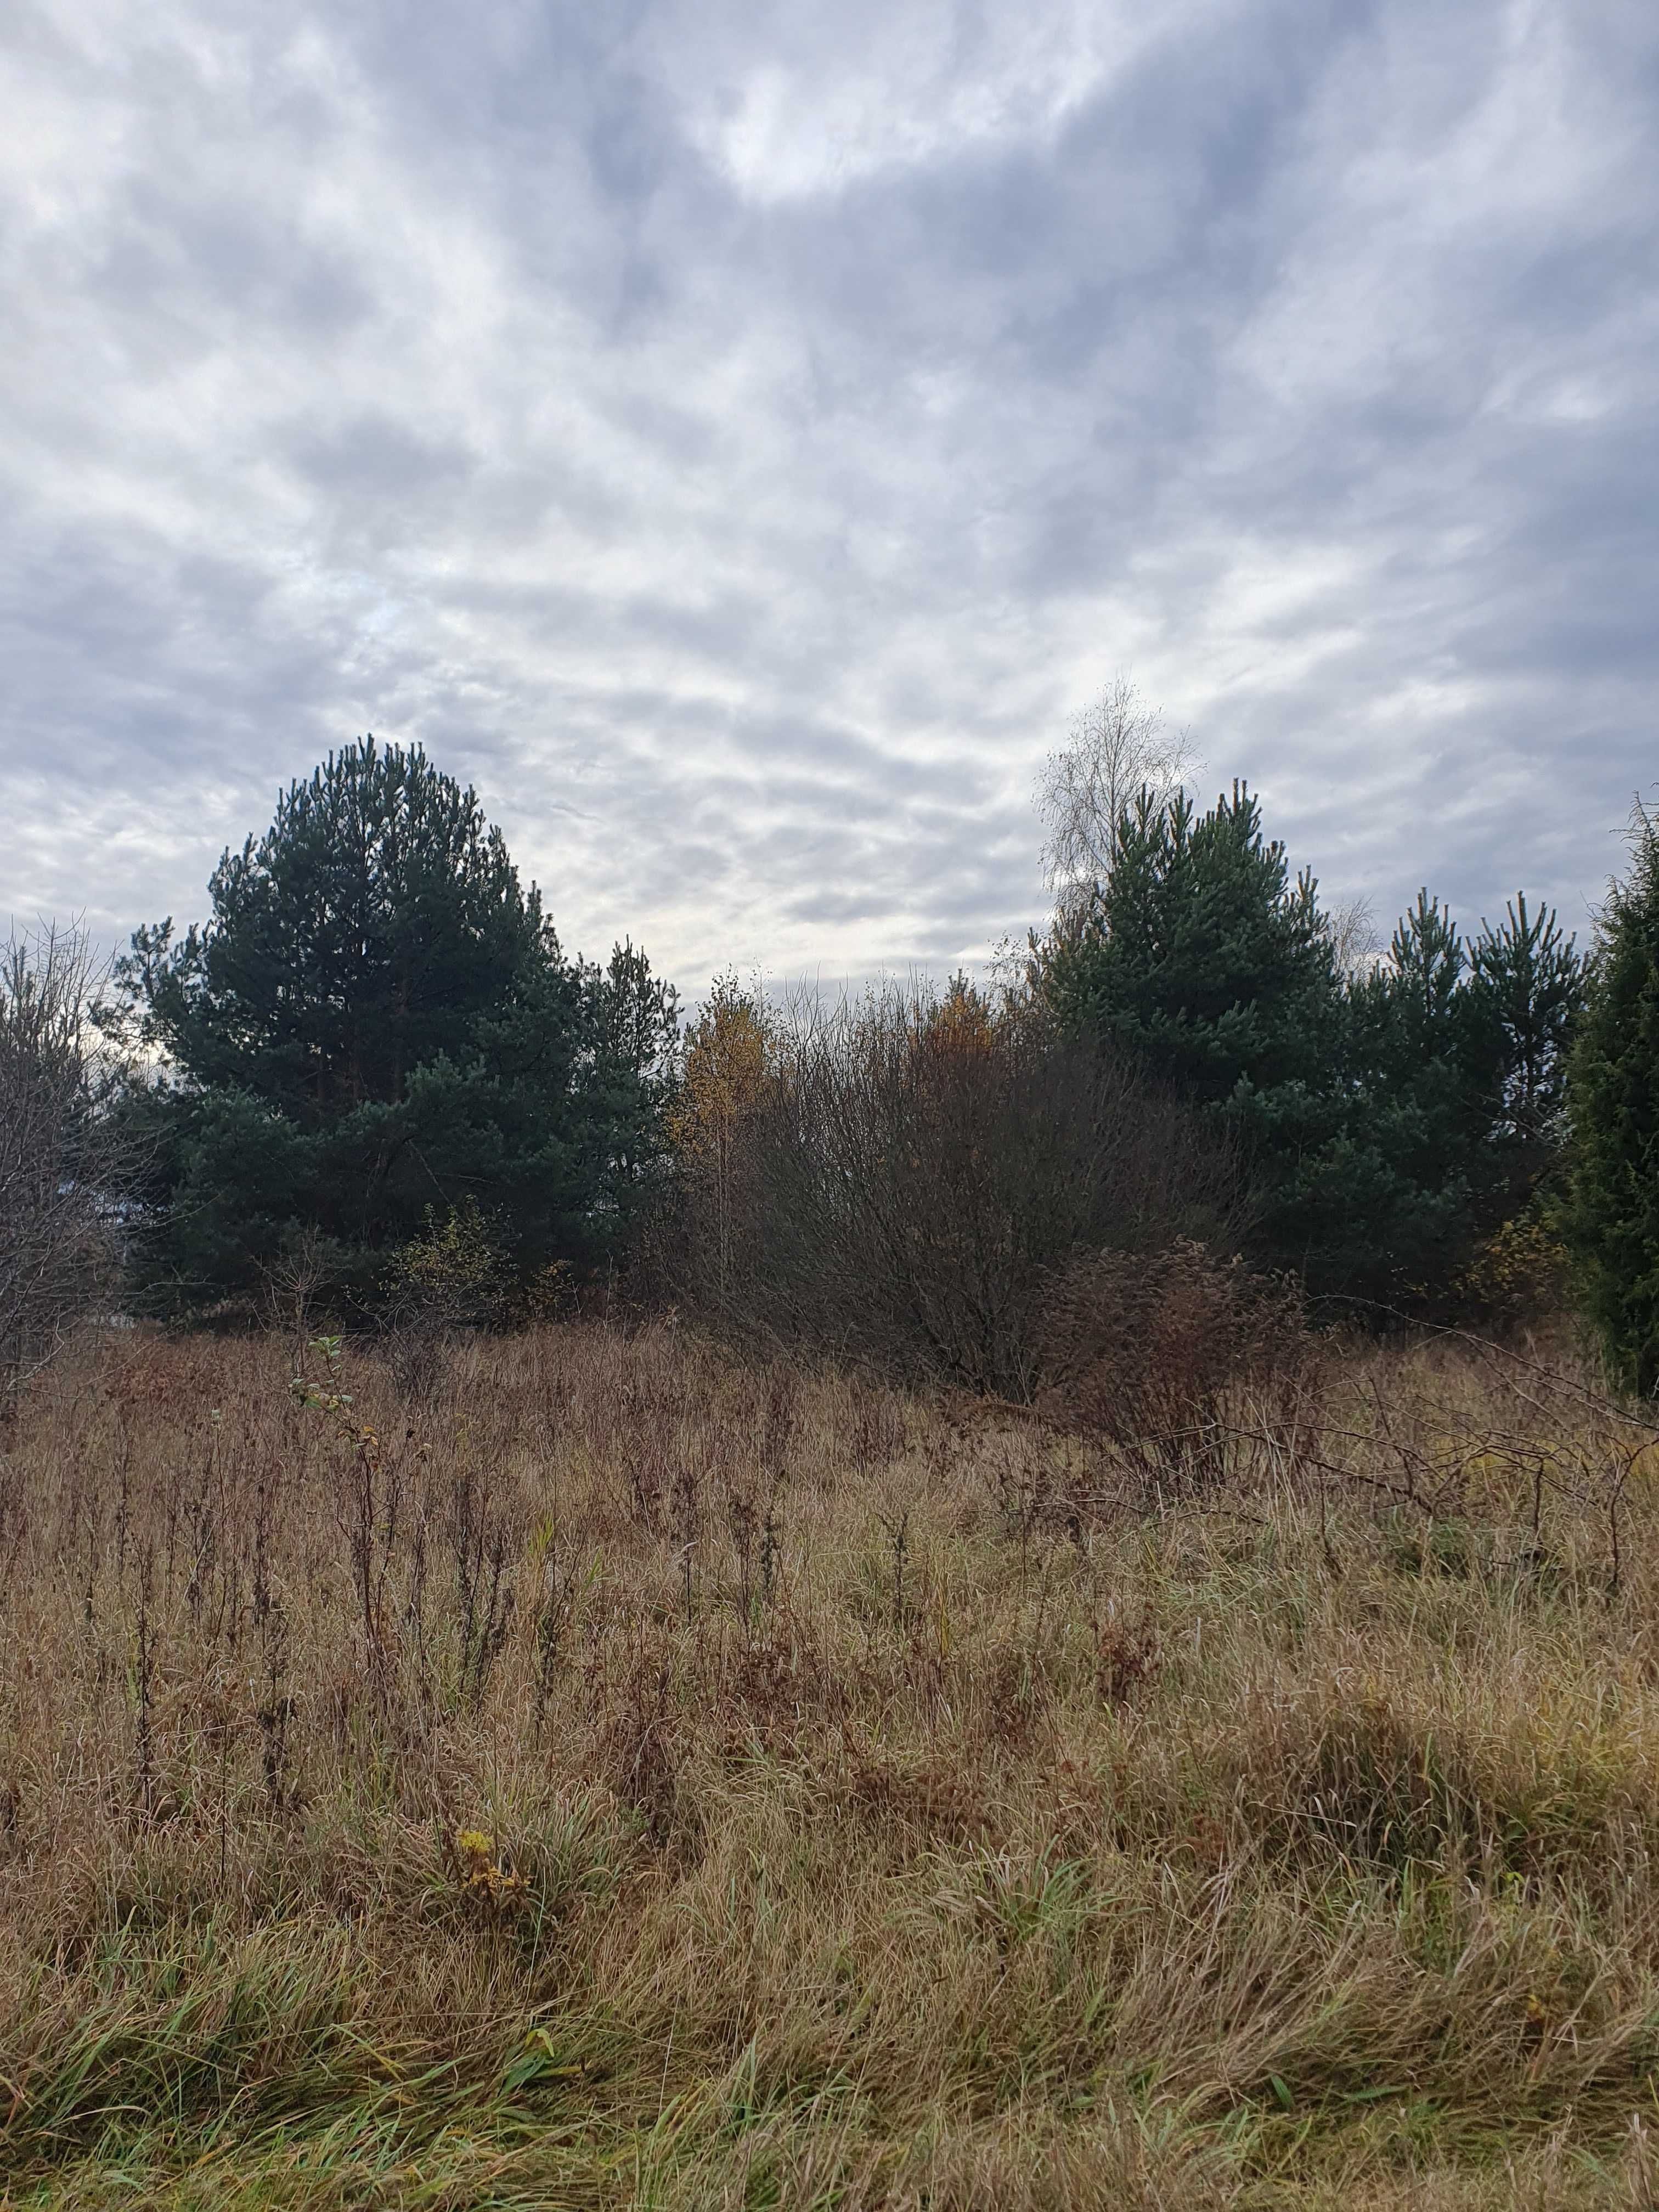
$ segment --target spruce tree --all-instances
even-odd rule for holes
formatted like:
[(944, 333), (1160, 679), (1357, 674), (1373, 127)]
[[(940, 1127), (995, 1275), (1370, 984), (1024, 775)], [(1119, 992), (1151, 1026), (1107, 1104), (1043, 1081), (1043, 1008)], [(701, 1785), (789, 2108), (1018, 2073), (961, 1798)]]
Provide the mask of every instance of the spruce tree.
[(1646, 1398), (1659, 1391), (1659, 826), (1639, 804), (1632, 823), (1632, 860), (1626, 878), (1613, 883), (1601, 915), (1587, 1010), (1569, 1066), (1567, 1099), (1571, 1144), (1571, 1188), (1562, 1217), (1584, 1307), (1614, 1374), (1624, 1386)]

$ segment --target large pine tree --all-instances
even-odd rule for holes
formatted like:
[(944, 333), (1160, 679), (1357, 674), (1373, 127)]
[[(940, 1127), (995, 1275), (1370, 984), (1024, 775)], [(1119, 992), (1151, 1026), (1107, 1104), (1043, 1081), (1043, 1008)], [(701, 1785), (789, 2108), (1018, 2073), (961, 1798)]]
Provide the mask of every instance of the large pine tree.
[(1291, 878), (1283, 845), (1264, 838), (1257, 799), (1237, 785), (1200, 816), (1183, 792), (1163, 805), (1147, 790), (1120, 819), (1114, 860), (1079, 931), (1056, 939), (1044, 974), (1048, 997), (1065, 1026), (1095, 1030), (1199, 1100), (1219, 1103), (1240, 1088), (1269, 1095), (1316, 1079), (1328, 1056), (1338, 989), (1332, 953), (1310, 876)]
[(495, 1223), (526, 1269), (556, 1257), (594, 1257), (614, 1237), (632, 1190), (660, 1150), (659, 1081), (677, 1026), (672, 991), (653, 978), (643, 954), (622, 947), (605, 970), (564, 957), (534, 887), (524, 890), (499, 831), (486, 823), (474, 793), (437, 770), (423, 752), (363, 739), (283, 793), (270, 830), (222, 858), (210, 883), (212, 919), (175, 940), (170, 921), (137, 933), (119, 974), (128, 1003), (167, 1075), (132, 1104), (155, 1139), (141, 1241), (152, 1286), (185, 1305), (240, 1296), (296, 1237), (321, 1235), (340, 1282), (361, 1299), (372, 1298), (388, 1250), (453, 1206), (476, 1206)]
[(1613, 884), (1601, 917), (1589, 1000), (1569, 1072), (1568, 1098), (1573, 1162), (1564, 1220), (1585, 1307), (1614, 1373), (1626, 1387), (1646, 1397), (1659, 1392), (1659, 824), (1639, 805), (1632, 824), (1632, 860), (1625, 878)]
[(1437, 900), (1422, 892), (1376, 968), (1344, 974), (1310, 874), (1292, 875), (1282, 845), (1265, 837), (1255, 799), (1238, 787), (1200, 816), (1183, 794), (1165, 804), (1148, 792), (1121, 817), (1109, 869), (1079, 922), (1055, 931), (1036, 969), (1061, 1026), (1105, 1039), (1231, 1127), (1252, 1165), (1258, 1194), (1257, 1256), (1298, 1272), (1316, 1294), (1389, 1308), (1445, 1307), (1480, 1241), (1525, 1201), (1557, 1142), (1564, 1045), (1580, 994), (1582, 964), (1550, 913), (1530, 914), (1524, 900), (1469, 946)]
[(170, 923), (137, 936), (152, 1032), (175, 1063), (203, 1086), (229, 1085), (264, 1099), (302, 1127), (325, 1127), (354, 1107), (401, 1099), (410, 1072), (442, 1056), (460, 1063), (474, 1052), (482, 1023), (510, 1018), (556, 963), (534, 890), (524, 894), (499, 830), (486, 823), (473, 793), (434, 769), (421, 748), (380, 747), (372, 738), (337, 753), (281, 796), (270, 830), (222, 859), (208, 885), (214, 919), (172, 945)]

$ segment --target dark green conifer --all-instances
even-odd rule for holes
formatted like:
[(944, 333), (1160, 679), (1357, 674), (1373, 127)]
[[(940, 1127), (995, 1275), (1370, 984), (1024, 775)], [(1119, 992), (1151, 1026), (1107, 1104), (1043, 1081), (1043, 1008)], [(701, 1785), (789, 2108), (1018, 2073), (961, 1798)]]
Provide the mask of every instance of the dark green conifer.
[(1198, 1100), (1219, 1103), (1244, 1086), (1261, 1094), (1315, 1079), (1328, 1051), (1337, 994), (1334, 960), (1310, 875), (1291, 878), (1282, 844), (1264, 839), (1257, 799), (1238, 785), (1201, 817), (1183, 793), (1163, 806), (1146, 791), (1121, 820), (1115, 863), (1079, 933), (1055, 945), (1045, 976), (1049, 999), (1065, 1026), (1095, 1030)]
[(1585, 1001), (1586, 964), (1571, 936), (1564, 936), (1555, 912), (1547, 906), (1530, 914), (1524, 892), (1508, 904), (1504, 920), (1496, 927), (1485, 922), (1470, 951), (1471, 982), (1483, 1019), (1489, 1026), (1498, 1072), (1501, 1134), (1516, 1153), (1522, 1176), (1535, 1177), (1559, 1142), (1571, 1046)]
[(614, 1239), (633, 1193), (662, 1152), (659, 1092), (677, 1024), (674, 997), (632, 946), (618, 948), (606, 970), (565, 957), (535, 888), (523, 890), (499, 830), (486, 823), (474, 793), (435, 769), (421, 748), (380, 747), (371, 738), (341, 751), (281, 796), (270, 829), (222, 860), (209, 884), (212, 919), (174, 941), (170, 921), (137, 933), (118, 979), (147, 1042), (163, 1055), (167, 1078), (131, 1104), (155, 1137), (139, 1237), (151, 1285), (183, 1305), (237, 1297), (301, 1236), (319, 1237), (339, 1282), (359, 1300), (372, 1301), (390, 1249), (462, 1205), (491, 1222), (526, 1272), (556, 1258), (597, 1257)]
[(1570, 1065), (1567, 1097), (1571, 1139), (1571, 1190), (1562, 1217), (1585, 1309), (1614, 1373), (1625, 1386), (1647, 1398), (1659, 1390), (1659, 825), (1639, 804), (1632, 823), (1632, 861), (1625, 878), (1613, 883), (1601, 915), (1589, 1002)]
[(1243, 1147), (1257, 1186), (1257, 1257), (1297, 1271), (1316, 1296), (1362, 1301), (1371, 1308), (1446, 1309), (1480, 1242), (1525, 1201), (1558, 1142), (1562, 1054), (1580, 991), (1582, 963), (1550, 912), (1532, 915), (1523, 900), (1468, 946), (1449, 915), (1425, 890), (1399, 924), (1386, 957), (1371, 968), (1342, 974), (1310, 874), (1292, 877), (1282, 846), (1264, 837), (1256, 800), (1238, 787), (1201, 817), (1183, 795), (1164, 805), (1147, 793), (1121, 819), (1111, 867), (1081, 921), (1042, 947), (1035, 970), (1062, 1025), (1106, 1040), (1229, 1124)]

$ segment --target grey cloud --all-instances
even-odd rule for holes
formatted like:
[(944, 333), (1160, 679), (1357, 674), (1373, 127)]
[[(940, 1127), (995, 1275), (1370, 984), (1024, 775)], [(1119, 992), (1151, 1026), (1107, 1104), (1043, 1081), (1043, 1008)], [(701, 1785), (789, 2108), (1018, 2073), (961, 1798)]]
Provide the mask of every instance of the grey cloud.
[(369, 500), (426, 503), (436, 496), (453, 495), (477, 466), (477, 457), (459, 443), (422, 438), (392, 418), (368, 411), (325, 430), (305, 421), (296, 424), (287, 451), (293, 465), (314, 484), (347, 501)]
[(1042, 913), (1031, 774), (1087, 692), (1123, 665), (1193, 737), (1212, 786), (1248, 772), (1295, 858), (1391, 915), (1425, 879), (1473, 918), (1526, 881), (1581, 920), (1607, 872), (1632, 787), (1654, 781), (1656, 125), (1659, 31), (1646, 9), (1255, 0), (1135, 15), (1038, 6), (1020, 21), (940, 0), (755, 15), (725, 0), (641, 0), (620, 11), (501, 0), (465, 19), (369, 0), (291, 21), (169, 0), (137, 18), (57, 5), (21, 17), (9, 47), (28, 142), (0, 160), (0, 280), (16, 305), (0, 524), (0, 903), (89, 907), (111, 936), (158, 912), (195, 913), (218, 848), (265, 821), (277, 786), (361, 730), (420, 739), (479, 789), (573, 945), (629, 933), (688, 986), (726, 963), (846, 975), (975, 957)]
[(319, 338), (339, 337), (368, 319), (374, 297), (362, 270), (337, 251), (318, 246), (297, 234), (283, 210), (233, 199), (197, 203), (180, 179), (164, 186), (143, 176), (132, 181), (124, 221), (111, 234), (89, 280), (112, 307), (136, 325), (141, 319), (172, 344), (206, 346), (213, 341), (205, 318), (223, 313), (307, 330)]

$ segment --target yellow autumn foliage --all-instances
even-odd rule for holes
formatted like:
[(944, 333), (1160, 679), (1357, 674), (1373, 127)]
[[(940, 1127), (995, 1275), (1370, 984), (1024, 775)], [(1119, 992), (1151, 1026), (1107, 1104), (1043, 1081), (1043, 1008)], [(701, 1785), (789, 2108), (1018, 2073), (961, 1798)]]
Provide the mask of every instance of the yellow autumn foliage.
[(775, 1023), (757, 992), (740, 986), (732, 973), (716, 979), (696, 1024), (688, 1031), (679, 1095), (666, 1119), (670, 1138), (683, 1159), (726, 1153), (758, 1096), (776, 1056)]

